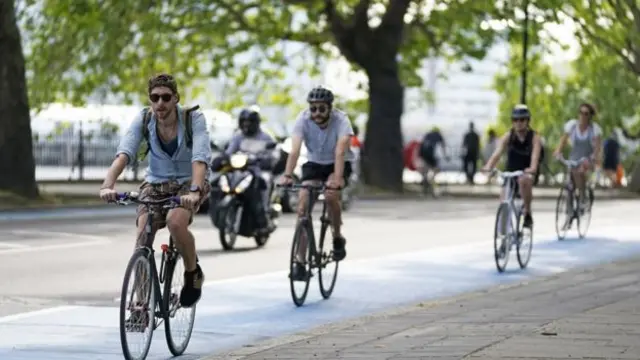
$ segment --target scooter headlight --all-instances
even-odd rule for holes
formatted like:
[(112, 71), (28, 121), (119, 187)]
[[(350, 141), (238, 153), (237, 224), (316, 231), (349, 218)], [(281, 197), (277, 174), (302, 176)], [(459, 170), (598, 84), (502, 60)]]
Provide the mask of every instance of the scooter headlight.
[(237, 169), (241, 169), (242, 168), (247, 164), (248, 158), (245, 154), (235, 154), (230, 157), (230, 164), (233, 168)]
[(237, 193), (241, 193), (247, 189), (250, 185), (253, 179), (253, 175), (249, 174), (248, 176), (241, 180), (235, 188), (235, 192)]
[(219, 186), (224, 193), (226, 193), (230, 192), (230, 188), (227, 176), (223, 175), (221, 175), (219, 181)]

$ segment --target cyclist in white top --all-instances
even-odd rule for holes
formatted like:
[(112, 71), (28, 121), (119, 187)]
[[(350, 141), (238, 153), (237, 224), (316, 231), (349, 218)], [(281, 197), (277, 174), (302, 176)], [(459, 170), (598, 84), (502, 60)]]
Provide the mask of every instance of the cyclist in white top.
[(585, 194), (586, 183), (591, 170), (595, 168), (600, 168), (601, 160), (601, 141), (602, 131), (599, 125), (592, 120), (596, 114), (595, 107), (588, 103), (582, 103), (579, 108), (579, 120), (573, 119), (568, 121), (564, 127), (564, 132), (554, 153), (554, 157), (559, 157), (569, 140), (572, 147), (569, 157), (570, 160), (576, 161), (586, 157), (582, 164), (573, 170), (573, 175), (575, 183), (579, 190), (580, 197), (584, 203), (588, 200)]

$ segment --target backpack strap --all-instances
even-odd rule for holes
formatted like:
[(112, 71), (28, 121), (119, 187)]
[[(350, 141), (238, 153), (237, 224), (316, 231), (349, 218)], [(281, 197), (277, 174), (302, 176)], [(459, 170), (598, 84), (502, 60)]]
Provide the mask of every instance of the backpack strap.
[(199, 104), (189, 108), (183, 108), (182, 113), (185, 124), (185, 130), (186, 144), (189, 149), (191, 149), (193, 145), (193, 135), (192, 122), (191, 113), (199, 109)]
[(143, 109), (142, 131), (145, 149), (140, 153), (138, 155), (139, 160), (141, 161), (145, 159), (150, 149), (149, 132), (148, 125), (150, 121), (152, 113), (151, 108), (147, 107)]

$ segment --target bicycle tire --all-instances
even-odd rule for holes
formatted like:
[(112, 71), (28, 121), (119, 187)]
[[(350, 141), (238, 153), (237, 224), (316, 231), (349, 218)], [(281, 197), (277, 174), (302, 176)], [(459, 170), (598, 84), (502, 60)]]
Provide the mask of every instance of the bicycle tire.
[[(298, 307), (302, 306), (304, 303), (308, 293), (311, 275), (310, 260), (310, 240), (313, 235), (309, 230), (307, 225), (302, 221), (297, 225), (291, 247), (289, 280), (290, 282), (290, 290), (293, 302)], [(304, 289), (299, 297), (297, 294), (295, 287), (295, 283), (300, 282), (293, 279), (293, 275), (294, 265), (296, 261), (297, 250), (297, 246), (300, 241), (301, 233), (305, 232), (307, 236), (307, 251), (305, 255), (307, 262), (305, 265), (307, 272)]]
[[(565, 187), (561, 188), (556, 202), (555, 221), (555, 225), (557, 237), (559, 241), (564, 240), (569, 229), (564, 229), (564, 227), (570, 219), (565, 218), (570, 215), (568, 215), (565, 207), (569, 205), (567, 201), (571, 201), (571, 196), (563, 196), (567, 193), (571, 194)], [(561, 221), (560, 216), (564, 214), (564, 222), (560, 223)]]
[[(182, 355), (188, 346), (192, 333), (195, 320), (196, 305), (184, 310), (189, 312), (189, 323), (185, 338), (179, 346), (173, 338), (171, 331), (171, 322), (172, 324), (171, 309), (172, 303), (177, 300), (179, 303), (179, 293), (175, 295), (178, 298), (173, 298), (172, 287), (172, 281), (176, 266), (180, 260), (180, 256), (176, 251), (175, 256), (172, 260), (167, 260), (165, 264), (165, 279), (163, 295), (163, 308), (165, 312), (164, 316), (165, 324), (165, 336), (168, 348), (174, 356), (178, 356)], [(179, 307), (177, 311), (181, 311)]]
[(592, 209), (594, 197), (593, 189), (589, 188), (587, 190), (587, 196), (589, 196), (588, 203), (588, 208), (584, 212), (580, 211), (578, 226), (578, 234), (580, 239), (583, 239), (586, 235), (588, 231), (590, 225), (592, 214)]
[[(505, 271), (508, 263), (510, 250), (510, 246), (506, 246), (504, 257), (504, 262), (505, 263), (501, 264), (500, 259), (500, 247), (503, 245), (498, 243), (500, 222), (501, 216), (506, 216), (508, 223), (510, 220), (508, 216), (509, 214), (508, 204), (500, 204), (497, 211), (494, 232), (494, 258), (497, 270), (501, 273)], [(507, 233), (503, 242), (506, 245), (510, 245), (508, 240), (509, 234)]]
[(237, 234), (233, 233), (234, 232), (228, 233), (227, 230), (227, 226), (229, 221), (229, 217), (233, 215), (232, 223), (235, 224), (238, 209), (230, 206), (225, 209), (224, 218), (223, 224), (224, 224), (223, 228), (218, 229), (220, 243), (224, 251), (229, 251), (234, 249), (237, 238)]
[[(316, 256), (321, 258), (318, 260), (320, 263), (318, 269), (319, 286), (321, 295), (322, 295), (323, 299), (328, 299), (331, 295), (335, 287), (336, 282), (338, 273), (339, 265), (339, 261), (333, 260), (333, 254), (330, 250), (325, 253), (324, 248), (326, 237), (326, 233), (328, 229), (328, 224), (323, 224), (321, 230), (319, 243), (318, 248), (318, 252)], [(330, 284), (326, 289), (324, 286), (323, 282), (325, 271), (324, 273), (325, 266), (330, 266), (335, 263), (335, 267), (333, 275), (331, 279)]]
[[(519, 238), (516, 247), (516, 255), (518, 263), (521, 269), (525, 269), (527, 266), (530, 260), (532, 252), (533, 238), (533, 225), (529, 230), (529, 242), (528, 246), (523, 247), (522, 241), (524, 232), (524, 214), (520, 211), (518, 218), (518, 226), (517, 224)], [(526, 252), (522, 253), (524, 249)]]
[(128, 286), (136, 269), (134, 267), (142, 257), (143, 261), (147, 262), (149, 271), (149, 276), (152, 276), (151, 265), (149, 259), (149, 250), (142, 248), (134, 251), (126, 268), (121, 292), (120, 303), (119, 322), (121, 346), (125, 360), (141, 360), (145, 359), (149, 352), (155, 328), (156, 291), (154, 279), (150, 279), (150, 293), (148, 302), (154, 305), (149, 307), (149, 310), (147, 314), (151, 330), (143, 350), (139, 356), (135, 357), (131, 354), (127, 338), (126, 320), (128, 300), (127, 291), (128, 293)]

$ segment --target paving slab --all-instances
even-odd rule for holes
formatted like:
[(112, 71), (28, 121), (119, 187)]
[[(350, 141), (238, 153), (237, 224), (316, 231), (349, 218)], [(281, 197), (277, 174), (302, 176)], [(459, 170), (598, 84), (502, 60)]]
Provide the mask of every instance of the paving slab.
[(208, 356), (201, 360), (244, 359), (360, 359), (375, 360), (430, 359), (439, 360), (458, 359), (513, 360), (554, 359), (640, 359), (640, 256), (591, 268), (574, 270), (562, 274), (513, 285), (506, 285), (434, 302), (422, 303), (348, 321), (324, 326), (310, 331), (286, 337), (269, 340), (225, 353)]

